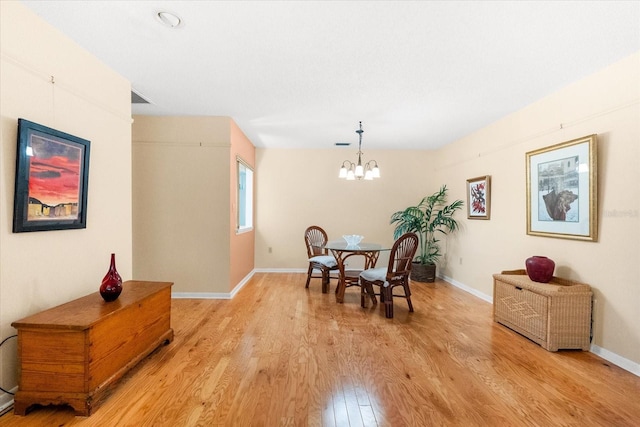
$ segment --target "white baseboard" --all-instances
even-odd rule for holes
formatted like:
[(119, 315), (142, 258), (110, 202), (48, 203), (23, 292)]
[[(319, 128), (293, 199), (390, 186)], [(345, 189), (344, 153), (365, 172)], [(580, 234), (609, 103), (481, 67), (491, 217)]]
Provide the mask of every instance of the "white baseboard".
[[(635, 375), (640, 377), (640, 364), (627, 359), (597, 345), (591, 343), (590, 352), (591, 352), (619, 367), (630, 372)], [(438, 276), (447, 282), (467, 292), (492, 304), (493, 304), (493, 297), (480, 292), (475, 289), (456, 281), (450, 277), (444, 276)]]
[(248, 275), (243, 278), (239, 284), (234, 288), (232, 292), (226, 293), (208, 293), (176, 292), (172, 292), (172, 299), (218, 299), (229, 300), (233, 298), (248, 282), (253, 276), (256, 270), (252, 270)]
[(297, 268), (258, 268), (260, 269), (255, 269), (254, 272), (259, 273), (306, 273), (308, 269), (304, 268), (305, 269)]
[(463, 284), (449, 277), (445, 276), (439, 276), (438, 277), (454, 286), (463, 290), (483, 300), (492, 304), (493, 300), (492, 296), (483, 293), (473, 288)]
[[(14, 404), (14, 399), (13, 395), (7, 393), (3, 393), (3, 394), (0, 398), (0, 416), (4, 414), (12, 409)], [(19, 386), (15, 386), (13, 389), (9, 390), (12, 394), (13, 393), (17, 392)]]
[(591, 352), (612, 363), (630, 372), (635, 375), (640, 377), (640, 364), (634, 362), (618, 355), (610, 351), (596, 345), (592, 344), (590, 348)]

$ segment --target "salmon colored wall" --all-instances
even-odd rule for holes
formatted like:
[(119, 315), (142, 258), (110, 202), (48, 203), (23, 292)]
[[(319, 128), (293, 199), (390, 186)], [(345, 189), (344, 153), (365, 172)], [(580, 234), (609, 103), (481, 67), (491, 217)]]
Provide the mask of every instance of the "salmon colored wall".
[[(257, 178), (258, 172), (255, 167), (255, 148), (249, 140), (233, 120), (230, 120), (230, 134), (231, 146), (229, 162), (231, 166), (229, 175), (230, 189), (230, 265), (230, 285), (232, 290), (240, 284), (252, 271), (254, 267), (255, 241), (255, 183)], [(237, 220), (237, 188), (238, 184), (237, 177), (236, 158), (237, 156), (254, 169), (254, 230), (249, 231), (239, 234), (236, 233)]]

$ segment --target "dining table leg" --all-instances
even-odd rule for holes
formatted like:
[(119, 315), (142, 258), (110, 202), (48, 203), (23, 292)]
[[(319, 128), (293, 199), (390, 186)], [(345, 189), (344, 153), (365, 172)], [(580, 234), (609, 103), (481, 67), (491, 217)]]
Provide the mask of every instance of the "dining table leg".
[(334, 249), (330, 249), (338, 264), (339, 270), (339, 278), (336, 290), (336, 303), (343, 303), (346, 289), (346, 277), (345, 262), (350, 256), (359, 255), (364, 256), (365, 260), (364, 270), (375, 267), (380, 252), (376, 250), (374, 251), (345, 251)]
[(345, 258), (343, 258), (344, 252), (337, 250), (331, 250), (332, 253), (338, 264), (339, 274), (338, 284), (336, 290), (336, 303), (343, 303), (346, 286), (345, 269)]

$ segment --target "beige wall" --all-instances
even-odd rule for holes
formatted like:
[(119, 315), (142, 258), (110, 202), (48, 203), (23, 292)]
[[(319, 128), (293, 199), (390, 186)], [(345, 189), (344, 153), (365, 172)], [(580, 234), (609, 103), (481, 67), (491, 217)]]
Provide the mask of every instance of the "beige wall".
[[(382, 178), (371, 181), (346, 181), (337, 177), (343, 159), (356, 160), (356, 150), (340, 148), (315, 150), (258, 149), (256, 154), (258, 175), (257, 186), (256, 269), (306, 269), (308, 265), (304, 241), (304, 231), (310, 225), (318, 225), (324, 228), (330, 239), (341, 239), (342, 234), (360, 234), (365, 236), (364, 241), (393, 243), (393, 228), (389, 223), (390, 214), (411, 204), (417, 204), (422, 197), (440, 187), (440, 182), (434, 178), (433, 163), (434, 154), (427, 151), (367, 150), (363, 141), (364, 160), (376, 159), (380, 165)], [(383, 254), (379, 261), (386, 262)]]
[[(367, 157), (379, 159), (383, 175), (380, 180), (371, 182), (346, 182), (336, 178), (340, 161), (355, 154), (336, 149), (318, 150), (292, 150), (258, 149), (256, 269), (305, 269), (307, 265), (303, 241), (303, 230), (310, 224), (322, 225), (333, 239), (347, 233), (362, 233), (368, 241), (391, 241), (392, 230), (389, 221), (390, 213), (413, 204), (445, 183), (450, 189), (450, 199), (466, 199), (466, 179), (484, 175), (492, 175), (491, 220), (468, 220), (461, 211), (462, 231), (444, 241), (445, 255), (438, 272), (457, 285), (490, 300), (492, 293), (492, 274), (508, 269), (524, 268), (524, 260), (531, 255), (547, 255), (556, 261), (556, 275), (589, 283), (595, 290), (594, 331), (594, 351), (640, 375), (640, 324), (638, 314), (640, 303), (640, 188), (639, 156), (640, 138), (640, 60), (638, 54), (568, 87), (457, 142), (434, 152), (367, 152)], [(526, 235), (525, 152), (594, 133), (599, 135), (599, 242), (589, 242), (530, 236)]]
[[(483, 175), (492, 175), (492, 207), (490, 221), (465, 220), (463, 231), (450, 241), (446, 266), (440, 273), (487, 295), (493, 294), (491, 274), (504, 269), (524, 268), (524, 260), (531, 255), (546, 255), (556, 262), (556, 275), (590, 284), (595, 290), (594, 325), (594, 344), (605, 352), (609, 351), (636, 364), (640, 363), (640, 288), (638, 280), (640, 273), (640, 174), (638, 166), (640, 159), (640, 52), (564, 89), (457, 142), (439, 150), (437, 174), (443, 182), (450, 183), (456, 197), (465, 197), (465, 179)], [(599, 177), (599, 238), (597, 243), (526, 235), (525, 152), (596, 133), (598, 135)]]
[(179, 117), (135, 116), (132, 135), (133, 144), (133, 221), (134, 273), (137, 279), (174, 281), (173, 293), (230, 293), (230, 218), (229, 213), (230, 119), (225, 117)]
[(255, 243), (255, 229), (239, 234), (236, 233), (237, 223), (237, 199), (238, 177), (236, 165), (237, 157), (239, 157), (250, 166), (254, 169), (254, 183), (256, 174), (255, 167), (255, 148), (246, 136), (236, 124), (233, 120), (230, 120), (230, 138), (231, 146), (229, 162), (231, 166), (229, 171), (230, 195), (229, 211), (230, 217), (230, 282), (231, 290), (239, 286), (242, 281), (253, 272), (254, 265)]
[[(0, 131), (0, 337), (13, 334), (12, 321), (96, 290), (108, 264), (108, 253), (116, 252), (122, 278), (175, 280), (175, 290), (229, 293), (248, 266), (231, 260), (248, 250), (243, 241), (232, 242), (230, 166), (231, 145), (240, 137), (239, 130), (214, 118), (168, 126), (143, 126), (145, 118), (135, 118), (143, 132), (131, 150), (129, 84), (18, 3), (0, 1), (0, 18)], [(446, 255), (439, 272), (456, 284), (485, 295), (491, 295), (491, 273), (522, 266), (528, 256), (541, 253), (556, 260), (557, 275), (590, 283), (595, 290), (594, 330), (596, 351), (637, 368), (640, 363), (640, 328), (637, 315), (640, 304), (640, 224), (639, 163), (640, 115), (640, 54), (636, 54), (438, 151), (365, 151), (365, 157), (379, 160), (383, 178), (372, 182), (346, 182), (336, 178), (340, 162), (355, 157), (353, 150), (256, 150), (256, 197), (255, 268), (306, 269), (302, 234), (309, 224), (321, 224), (333, 239), (345, 233), (362, 233), (368, 241), (391, 242), (392, 228), (388, 222), (391, 213), (419, 200), (445, 183), (451, 188), (451, 198), (465, 198), (465, 179), (481, 175), (492, 175), (492, 213), (490, 221), (468, 221), (462, 214), (463, 230), (447, 242)], [(17, 120), (19, 116), (91, 140), (91, 154), (87, 229), (15, 234), (11, 232)], [(599, 242), (585, 242), (526, 236), (524, 156), (525, 152), (596, 132), (599, 139)], [(3, 346), (0, 381), (4, 386), (16, 384), (15, 352)], [(198, 187), (202, 180), (223, 183), (217, 187)], [(132, 206), (131, 153), (135, 159)], [(203, 235), (217, 243), (213, 249), (201, 241)], [(134, 225), (135, 271), (132, 252), (132, 221)], [(199, 191), (211, 191), (208, 197), (198, 198)], [(177, 253), (184, 259), (173, 264)]]
[[(110, 253), (116, 253), (117, 267), (124, 280), (132, 279), (131, 212), (130, 87), (129, 83), (17, 2), (0, 1), (0, 8), (0, 230), (0, 338), (16, 334), (10, 323), (23, 317), (96, 291), (109, 266)], [(88, 192), (87, 229), (65, 230), (12, 234), (12, 225), (17, 129), (17, 118), (24, 118), (87, 139), (91, 141)], [(10, 389), (18, 383), (15, 346), (10, 340), (2, 348), (0, 363), (0, 384)]]

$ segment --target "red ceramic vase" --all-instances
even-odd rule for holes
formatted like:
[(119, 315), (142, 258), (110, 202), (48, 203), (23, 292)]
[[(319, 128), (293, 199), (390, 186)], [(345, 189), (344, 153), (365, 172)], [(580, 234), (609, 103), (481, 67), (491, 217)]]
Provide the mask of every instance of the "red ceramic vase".
[(122, 280), (119, 274), (116, 269), (115, 260), (115, 254), (111, 254), (111, 261), (109, 269), (107, 273), (103, 279), (99, 290), (101, 295), (103, 299), (107, 302), (115, 301), (119, 296), (122, 291)]
[(532, 256), (526, 260), (525, 264), (527, 273), (529, 277), (532, 281), (543, 283), (548, 283), (552, 278), (555, 267), (554, 261), (546, 257), (542, 256)]

